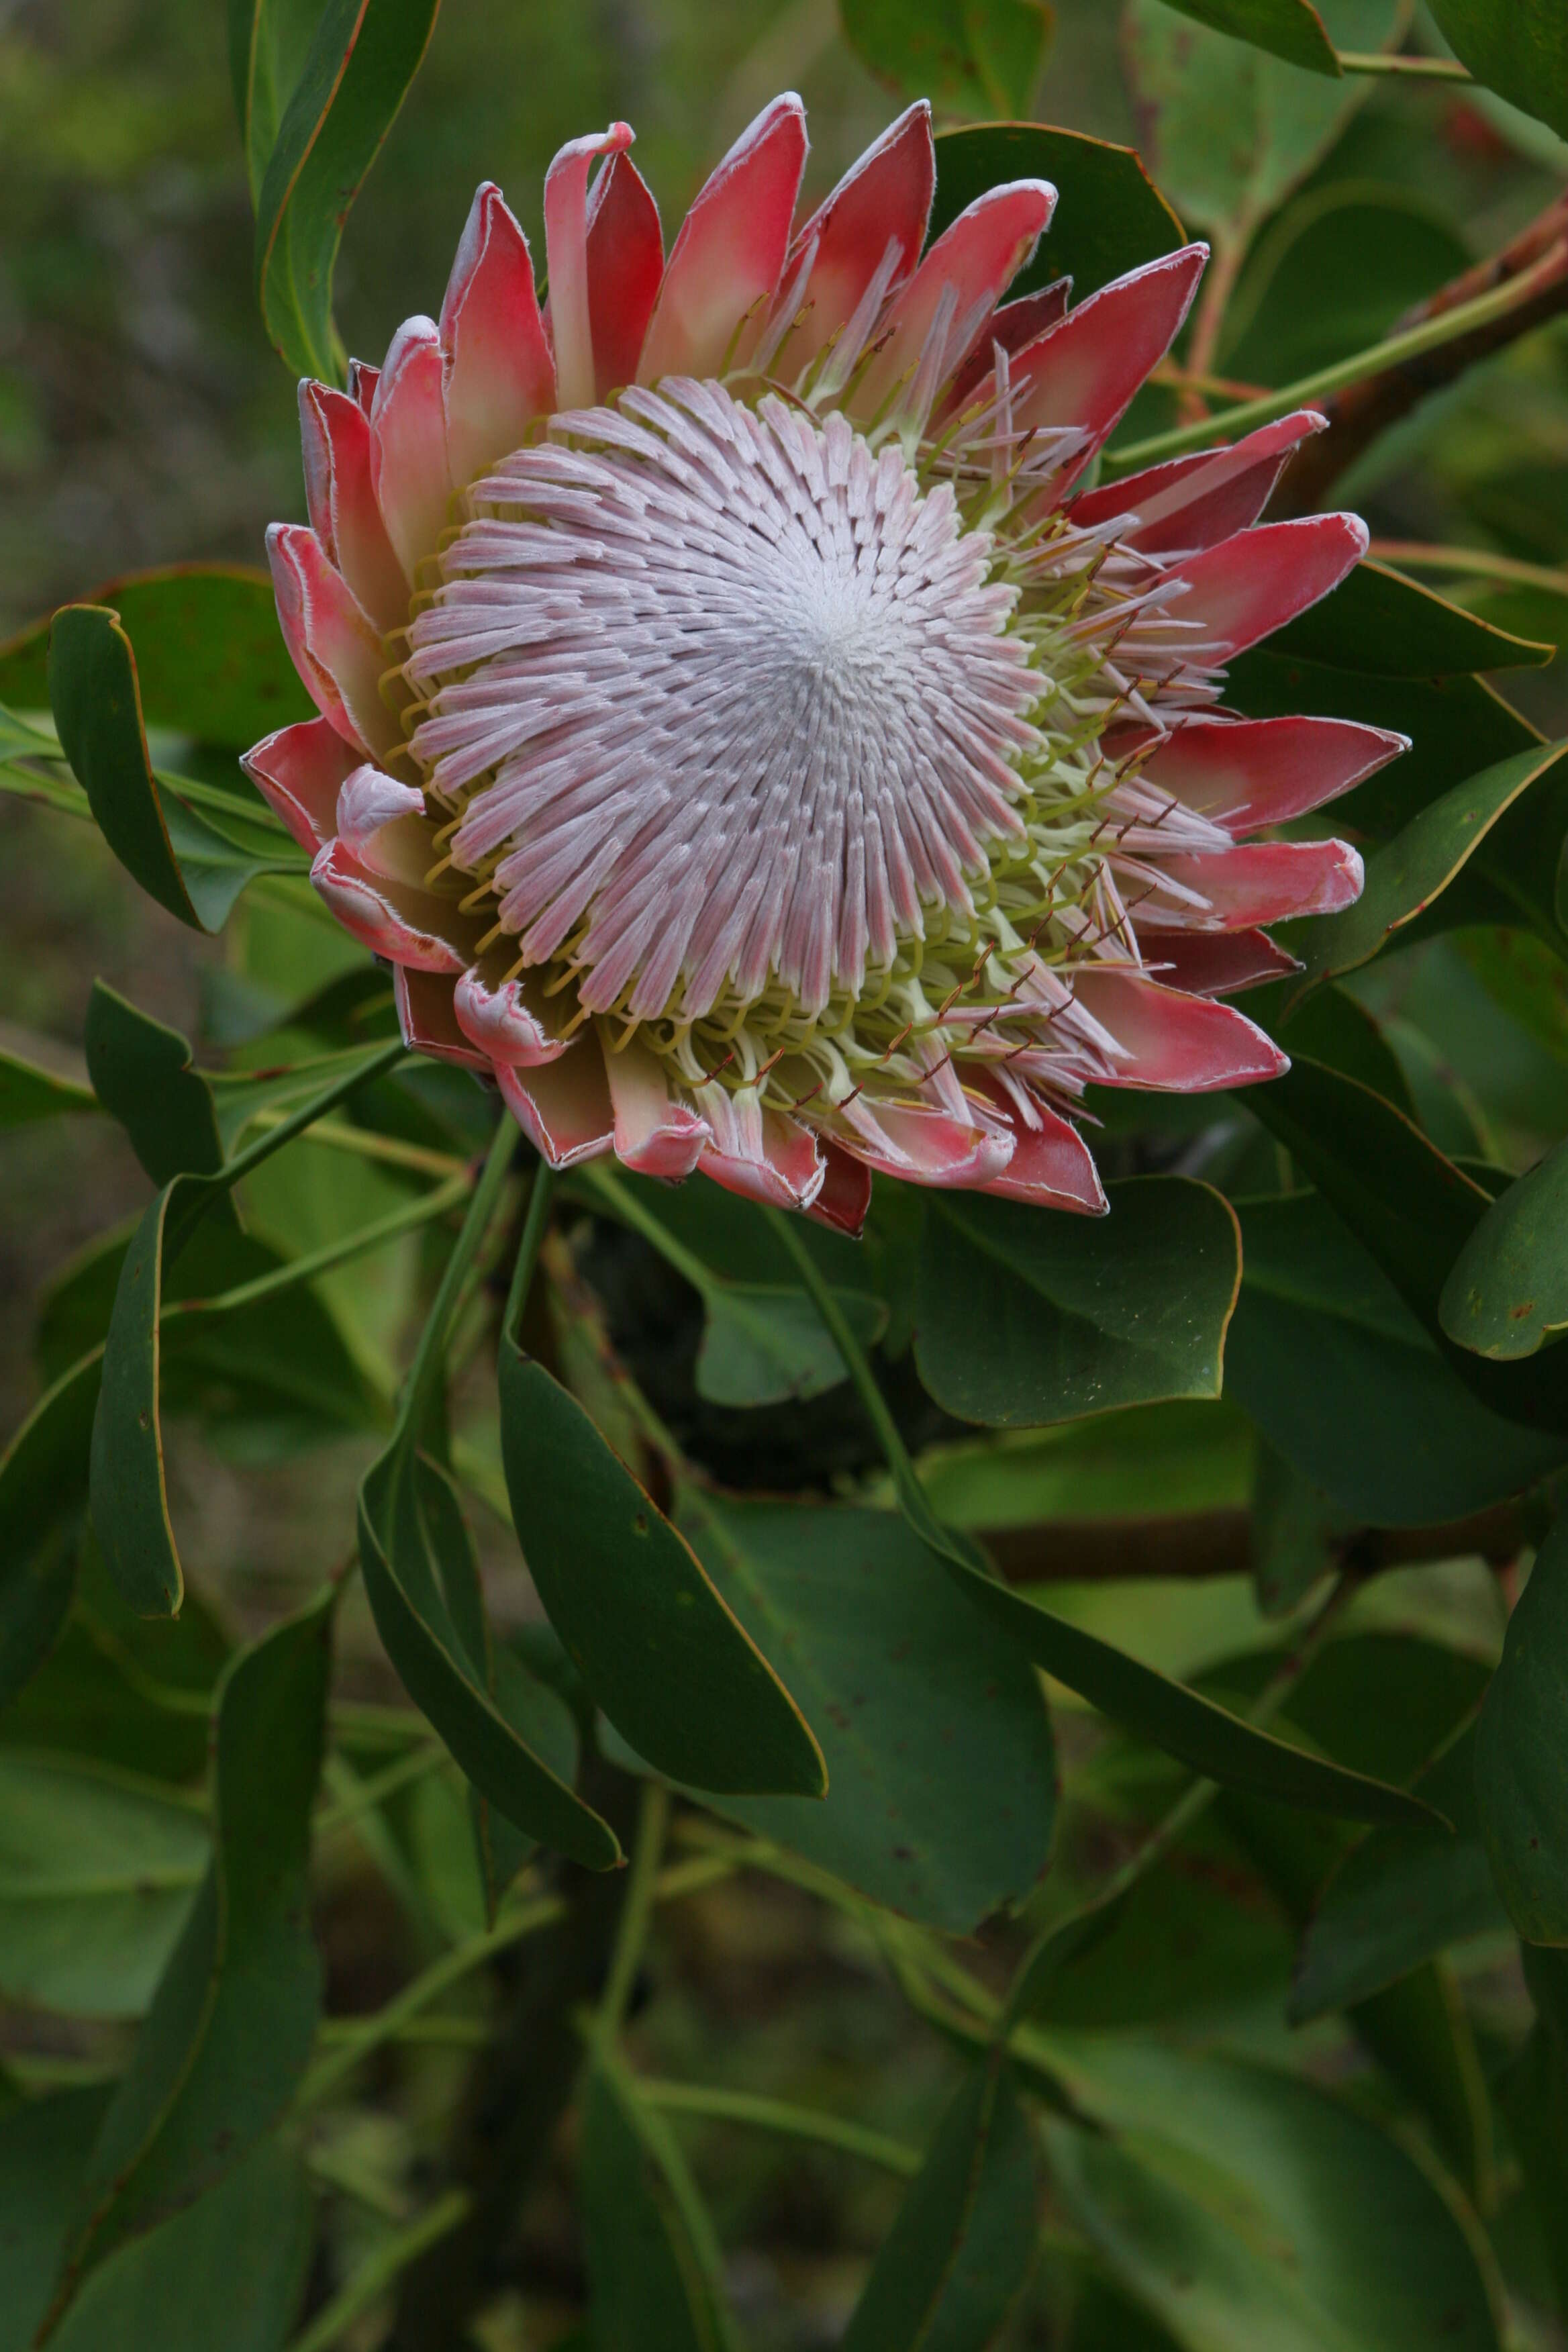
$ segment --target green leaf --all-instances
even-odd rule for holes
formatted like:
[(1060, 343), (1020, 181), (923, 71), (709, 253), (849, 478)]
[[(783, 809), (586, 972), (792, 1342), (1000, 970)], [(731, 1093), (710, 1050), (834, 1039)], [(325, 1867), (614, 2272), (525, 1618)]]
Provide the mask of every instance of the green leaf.
[(845, 2352), (983, 2352), (994, 2337), (1032, 2270), (1038, 2237), (1037, 2170), (1032, 2134), (1005, 2063), (997, 2053), (977, 2065), (962, 2084), (939, 2125), (921, 2172), (910, 2185), (892, 2230), (881, 2247), (842, 2339)]
[(951, 1934), (968, 1934), (1009, 1898), (1024, 1895), (1047, 1865), (1055, 1807), (1055, 1757), (1050, 1725), (1036, 1676), (1007, 1638), (971, 1610), (942, 1569), (898, 1515), (858, 1508), (721, 1502), (693, 1489), (683, 1497), (679, 1520), (720, 1593), (750, 1635), (791, 1662), (793, 1675), (821, 1735), (828, 1778), (826, 1799), (762, 1797), (721, 1800), (721, 1809), (894, 1910)]
[(0, 2111), (0, 2352), (31, 2352), (35, 2330), (47, 2310), (78, 2182), (101, 2121), (109, 2093), (96, 2086), (11, 2105)]
[(1305, 660), (1351, 671), (1385, 677), (1429, 679), (1511, 667), (1539, 667), (1552, 660), (1556, 647), (1519, 638), (1495, 627), (1381, 562), (1363, 561), (1328, 595), (1273, 635), (1267, 649), (1274, 659)]
[[(485, 1604), (476, 1549), (454, 1485), (443, 1470), (426, 1457), (417, 1459), (415, 1476), (419, 1517), (458, 1640), (504, 1719), (563, 1784), (570, 1788), (579, 1764), (576, 1719), (564, 1699), (528, 1672), (519, 1656), (493, 1640)], [(501, 1895), (532, 1849), (533, 1838), (494, 1807), (489, 1797), (470, 1784), (471, 1813), (479, 1870), (488, 1916), (492, 1924)]]
[(1482, 1706), (1476, 1745), (1476, 1782), (1480, 1830), (1499, 1890), (1520, 1935), (1533, 1944), (1568, 1945), (1568, 1752), (1562, 1735), (1568, 1701), (1568, 1522), (1560, 1520), (1538, 1552), (1523, 1593), (1510, 1618), (1502, 1658)]
[(63, 608), (51, 623), (48, 676), (50, 697), (60, 741), (107, 843), (141, 887), (188, 927), (211, 933), (222, 928), (245, 885), (260, 874), (303, 872), (304, 857), (279, 845), (277, 856), (254, 856), (159, 782), (150, 764), (135, 657), (118, 614), (108, 608), (79, 604)]
[(1568, 745), (1560, 743), (1524, 751), (1486, 769), (1426, 805), (1391, 841), (1369, 856), (1362, 898), (1342, 912), (1315, 920), (1300, 942), (1307, 983), (1351, 971), (1371, 960), (1394, 934), (1434, 905), (1521, 796), (1563, 764)]
[(1165, 5), (1198, 23), (1305, 69), (1323, 75), (1339, 76), (1340, 70), (1335, 49), (1317, 9), (1307, 0), (1165, 0)]
[(84, 1046), (89, 1072), (98, 1101), (125, 1129), (141, 1164), (154, 1184), (163, 1185), (181, 1172), (214, 1173), (225, 1158), (210, 1084), (195, 1069), (192, 1046), (182, 1034), (139, 1009), (100, 979), (93, 982), (84, 1025)]
[(0, 1562), (0, 1708), (11, 1704), (52, 1649), (69, 1611), (75, 1581), (77, 1543), (86, 1510), (92, 1425), (100, 1384), (101, 1351), (96, 1349), (59, 1379), (40, 1399), (0, 1457), (0, 1524), (7, 1532)]
[(178, 1176), (164, 1186), (142, 1215), (125, 1252), (101, 1361), (101, 1378), (91, 1442), (89, 1495), (94, 1528), (110, 1570), (127, 1603), (142, 1616), (177, 1615), (184, 1592), (184, 1574), (169, 1514), (159, 1408), (162, 1307), (165, 1255), (173, 1260), (215, 1189), (201, 1176)]
[(1110, 1215), (1099, 1220), (1039, 1213), (1025, 1205), (975, 1194), (931, 1194), (918, 1272), (916, 1350), (922, 1380), (940, 1403), (962, 1418), (1002, 1426), (1055, 1422), (1166, 1398), (1218, 1395), (1224, 1342), (1240, 1274), (1236, 1219), (1227, 1203), (1207, 1186), (1181, 1177), (1151, 1177), (1111, 1185)]
[(841, 0), (840, 17), (847, 41), (880, 81), (907, 97), (929, 96), (938, 108), (973, 114), (1029, 112), (1050, 42), (1053, 17), (1047, 0)]
[(1408, 1120), (1368, 1088), (1302, 1056), (1282, 1078), (1250, 1091), (1248, 1107), (1289, 1150), (1399, 1291), (1468, 1388), (1492, 1412), (1532, 1428), (1568, 1433), (1568, 1360), (1551, 1349), (1523, 1362), (1492, 1362), (1452, 1343), (1442, 1328), (1437, 1303), (1445, 1277), (1489, 1206), (1489, 1193), (1434, 1147)]
[(1498, 2352), (1498, 2322), (1473, 2236), (1419, 2161), (1370, 2120), (1310, 2083), (1235, 2057), (1186, 2055), (1121, 2036), (1070, 2041), (1056, 2033), (1030, 2038), (1099, 2132), (1047, 2116), (1042, 2126), (1052, 2176), (1069, 2214), (1123, 2284), (1194, 2352), (1428, 2352), (1438, 2343), (1460, 2352)]
[(527, 1564), (548, 1614), (593, 1696), (617, 1729), (655, 1769), (705, 1790), (821, 1795), (826, 1787), (821, 1749), (782, 1681), (731, 1612), (688, 1545), (608, 1445), (581, 1405), (506, 1333), (499, 1352), (502, 1457), (513, 1518)]
[(88, 2016), (136, 2017), (146, 2009), (206, 1868), (209, 1844), (202, 1816), (111, 1771), (66, 1761), (0, 1755), (0, 1990), (10, 1999)]
[(1222, 1402), (1175, 1402), (1106, 1414), (1042, 1431), (971, 1440), (923, 1453), (920, 1463), (922, 1484), (936, 1517), (949, 1527), (997, 1532), (1059, 1520), (1132, 1520), (1245, 1507), (1250, 1492), (1255, 1442), (1243, 1414)]
[[(26, 1689), (0, 1715), (0, 1740), (23, 1753), (51, 1749), (184, 1788), (202, 1772), (207, 1758), (210, 1692), (230, 1646), (219, 1626), (196, 1594), (188, 1593), (179, 1619), (147, 1621), (135, 1617), (120, 1600), (89, 1534), (82, 1539), (76, 1603), (63, 1633)], [(85, 1495), (85, 1465), (79, 1493)]]
[(68, 1112), (89, 1111), (97, 1108), (93, 1093), (73, 1081), (8, 1051), (0, 1051), (0, 1129), (10, 1129)]
[(313, 2235), (314, 2213), (310, 2180), (298, 2150), (276, 2142), (265, 2142), (197, 2203), (120, 2249), (92, 2275), (50, 2343), (60, 2352), (282, 2352), (305, 2286)]
[[(113, 607), (134, 644), (142, 711), (147, 726), (179, 732), (207, 747), (238, 752), (285, 724), (314, 716), (314, 709), (293, 667), (279, 631), (270, 577), (250, 566), (191, 563), (116, 577), (78, 601), (85, 604)], [(0, 646), (0, 699), (23, 709), (48, 708), (47, 654), (50, 621), (45, 616)]]
[(1481, 1838), (1475, 1788), (1475, 1729), (1466, 1727), (1415, 1786), (1453, 1825), (1453, 1832), (1401, 1826), (1373, 1830), (1336, 1867), (1316, 1906), (1302, 1941), (1289, 2006), (1290, 2021), (1298, 2023), (1368, 1999), (1464, 1938), (1506, 1925), (1506, 1916), (1492, 1882)]
[[(1123, 22), (1127, 70), (1151, 169), (1185, 216), (1211, 231), (1219, 247), (1237, 250), (1329, 151), (1350, 117), (1370, 94), (1365, 77), (1339, 78), (1333, 49), (1316, 10), (1290, 0), (1198, 0), (1181, 13), (1202, 23), (1179, 23), (1155, 0), (1132, 0)], [(1363, 50), (1380, 49), (1395, 36), (1402, 17), (1397, 0), (1323, 0), (1342, 47)], [(1283, 61), (1287, 26), (1296, 47), (1289, 63)], [(1310, 64), (1313, 79), (1292, 68)], [(1258, 40), (1266, 26), (1276, 38)]]
[(1460, 1345), (1491, 1360), (1529, 1358), (1568, 1328), (1568, 1146), (1560, 1145), (1510, 1187), (1484, 1213), (1452, 1265), (1440, 1295), (1439, 1311), (1445, 1331)]
[(1250, 383), (1285, 385), (1349, 357), (1387, 336), (1405, 311), (1468, 268), (1473, 257), (1446, 213), (1414, 189), (1371, 181), (1336, 179), (1300, 194), (1259, 237), (1226, 310), (1217, 361), (1229, 376)]
[[(429, 1465), (416, 1464), (406, 1438), (401, 1436), (366, 1473), (359, 1496), (359, 1549), (368, 1594), (384, 1646), (410, 1696), (434, 1726), (479, 1795), (518, 1829), (592, 1868), (612, 1868), (621, 1856), (610, 1826), (577, 1796), (556, 1765), (564, 1760), (557, 1750), (552, 1761), (534, 1749), (539, 1727), (511, 1706), (510, 1689), (501, 1684), (500, 1703), (487, 1685), (485, 1652), (470, 1656), (456, 1620), (473, 1619), (465, 1568), (454, 1560), (445, 1485)], [(441, 1572), (457, 1565), (459, 1582), (444, 1592)], [(442, 1559), (432, 1538), (432, 1516), (446, 1552)]]
[(1525, 1945), (1521, 1953), (1527, 1979), (1539, 2013), (1524, 2046), (1492, 2084), (1521, 2167), (1552, 2280), (1559, 2315), (1568, 2311), (1568, 2235), (1561, 2226), (1568, 2203), (1568, 2054), (1558, 2017), (1564, 1993), (1562, 1954)]
[(1556, 0), (1431, 0), (1432, 13), (1446, 39), (1473, 75), (1511, 103), (1551, 126), (1561, 138), (1568, 138), (1568, 25)]
[(1353, 1820), (1431, 1821), (1430, 1810), (1403, 1791), (1322, 1760), (1247, 1723), (1215, 1703), (965, 1565), (965, 1589), (975, 1602), (1000, 1622), (1029, 1657), (1104, 1714), (1208, 1779), (1274, 1802)]
[[(1303, 1054), (1365, 1085), (1413, 1120), (1417, 1116), (1403, 1068), (1377, 1020), (1354, 998), (1336, 986), (1318, 987), (1301, 1002), (1291, 1001), (1288, 1016), (1270, 1030), (1292, 1055)], [(1251, 992), (1252, 1015), (1267, 1027), (1272, 1027), (1267, 1003), (1276, 992), (1271, 988)]]
[(608, 2049), (600, 2048), (591, 2061), (582, 2117), (581, 2201), (588, 2277), (592, 2342), (608, 2352), (736, 2352), (738, 2341), (721, 2291), (719, 2251), (710, 2221), (662, 2116), (637, 2099), (635, 2083)]
[(937, 237), (979, 194), (1017, 178), (1043, 178), (1059, 188), (1058, 210), (1033, 261), (1012, 284), (1013, 298), (1037, 289), (1064, 276), (1072, 278), (1074, 300), (1081, 301), (1100, 286), (1184, 243), (1183, 225), (1149, 177), (1136, 151), (1068, 130), (1029, 123), (1004, 122), (943, 132), (936, 139), (937, 183), (930, 234)]
[[(699, 1394), (710, 1402), (731, 1406), (753, 1407), (819, 1396), (843, 1382), (843, 1364), (804, 1292), (785, 1286), (729, 1284), (710, 1278), (704, 1291), (706, 1323), (694, 1372)], [(840, 1298), (862, 1345), (874, 1345), (887, 1324), (888, 1311), (880, 1300), (852, 1292)]]
[[(265, 327), (289, 371), (334, 382), (342, 372), (331, 304), (333, 268), (346, 215), (403, 103), (433, 31), (438, 0), (331, 0), (320, 12), (301, 62), (300, 0), (230, 0), (230, 42), (238, 94), (240, 58), (248, 61), (242, 118), (256, 209), (256, 283)], [(281, 76), (295, 74), (285, 102), (280, 86), (267, 83), (261, 67), (270, 57)]]
[[(1348, 822), (1359, 839), (1374, 843), (1391, 840), (1421, 809), (1485, 769), (1540, 745), (1542, 740), (1488, 684), (1463, 674), (1435, 680), (1395, 677), (1275, 654), (1267, 646), (1242, 655), (1227, 672), (1227, 701), (1254, 718), (1282, 715), (1301, 710), (1387, 726), (1411, 738), (1411, 749), (1337, 803), (1338, 821)], [(1518, 922), (1519, 906), (1511, 903), (1490, 919)], [(1550, 919), (1550, 877), (1542, 878), (1543, 903)], [(1310, 924), (1293, 936), (1310, 938)]]
[(1321, 1196), (1303, 1193), (1239, 1205), (1246, 1271), (1227, 1345), (1226, 1395), (1242, 1406), (1277, 1450), (1352, 1524), (1420, 1526), (1459, 1518), (1531, 1486), (1568, 1454), (1563, 1437), (1520, 1427), (1492, 1412), (1468, 1389), (1373, 1256)]
[[(331, 1441), (345, 1431), (382, 1426), (385, 1410), (352, 1355), (337, 1325), (311, 1285), (302, 1282), (228, 1308), (215, 1303), (226, 1295), (289, 1272), (289, 1263), (270, 1244), (214, 1218), (200, 1226), (172, 1265), (165, 1265), (162, 1294), (158, 1410), (161, 1418), (195, 1417), (221, 1436), (227, 1450), (258, 1458)], [(130, 1238), (121, 1228), (89, 1249), (46, 1296), (36, 1339), (36, 1359), (47, 1378), (101, 1343), (108, 1330)]]
[(226, 1673), (217, 1700), (213, 1791), (214, 1861), (163, 1979), (85, 2169), (50, 2317), (56, 2322), (82, 2283), (117, 2247), (156, 2228), (224, 2179), (277, 2122), (306, 2065), (317, 2025), (322, 1973), (310, 1927), (308, 1873), (310, 1818), (321, 1762), (335, 1593), (329, 1590), (236, 1655)]

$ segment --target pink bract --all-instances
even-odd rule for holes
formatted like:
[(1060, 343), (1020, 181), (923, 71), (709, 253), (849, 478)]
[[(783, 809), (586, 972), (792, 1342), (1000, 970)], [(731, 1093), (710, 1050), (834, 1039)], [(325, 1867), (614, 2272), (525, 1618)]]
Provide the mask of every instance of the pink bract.
[(1352, 847), (1271, 833), (1347, 790), (1405, 747), (1400, 736), (1330, 719), (1239, 719), (1223, 709), (1224, 665), (1331, 589), (1365, 551), (1364, 527), (1347, 514), (1258, 525), (1282, 465), (1322, 419), (1302, 411), (1230, 446), (1087, 490), (1078, 486), (1186, 315), (1207, 254), (1200, 245), (1159, 258), (1069, 308), (1065, 286), (1005, 301), (1051, 220), (1057, 192), (1031, 180), (988, 191), (926, 247), (936, 168), (927, 107), (911, 107), (798, 228), (805, 111), (789, 95), (767, 107), (700, 192), (668, 256), (624, 123), (563, 148), (544, 186), (549, 305), (540, 308), (527, 240), (493, 184), (478, 193), (437, 320), (407, 320), (378, 372), (354, 364), (349, 392), (300, 386), (310, 523), (268, 534), (282, 629), (321, 716), (255, 747), (247, 770), (313, 858), (313, 881), (343, 926), (392, 965), (408, 1045), (491, 1076), (531, 1142), (557, 1167), (613, 1151), (631, 1169), (673, 1180), (700, 1170), (729, 1189), (858, 1231), (873, 1172), (1092, 1213), (1105, 1198), (1073, 1113), (1089, 1084), (1198, 1091), (1265, 1080), (1286, 1066), (1273, 1043), (1225, 998), (1292, 967), (1265, 926), (1349, 905), (1363, 878)]

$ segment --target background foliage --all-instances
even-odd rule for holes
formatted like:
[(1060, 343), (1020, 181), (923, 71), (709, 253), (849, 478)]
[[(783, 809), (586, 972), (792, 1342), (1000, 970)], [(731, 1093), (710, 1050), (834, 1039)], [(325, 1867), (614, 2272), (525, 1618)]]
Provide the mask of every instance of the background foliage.
[[(1568, 1538), (1552, 1525), (1568, 1454), (1568, 671), (1550, 650), (1568, 634), (1568, 47), (1549, 1), (1065, 0), (608, 0), (508, 11), (397, 0), (214, 14), (179, 0), (30, 4), (0, 17), (0, 1379), (12, 1440), (0, 1465), (0, 2347), (1069, 2347), (1076, 2352), (1395, 2352), (1562, 2345), (1568, 2298)], [(265, 520), (301, 512), (291, 371), (379, 352), (403, 313), (434, 304), (477, 178), (499, 178), (532, 233), (548, 156), (571, 131), (625, 113), (669, 220), (763, 99), (791, 82), (805, 94), (823, 189), (909, 92), (938, 100), (943, 218), (995, 179), (1041, 170), (1062, 190), (1043, 268), (1091, 287), (1197, 229), (1215, 254), (1186, 342), (1121, 428), (1110, 468), (1308, 380), (1334, 421), (1284, 485), (1289, 502), (1360, 505), (1384, 561), (1235, 669), (1237, 708), (1327, 709), (1405, 729), (1415, 749), (1342, 805), (1369, 874), (1362, 904), (1303, 937), (1304, 983), (1261, 1004), (1295, 1067), (1246, 1099), (1100, 1105), (1114, 1214), (1099, 1227), (964, 1196), (879, 1195), (861, 1245), (595, 1168), (549, 1192), (468, 1080), (401, 1055), (384, 979), (315, 909), (298, 856), (238, 778), (234, 753), (303, 706), (253, 566)]]

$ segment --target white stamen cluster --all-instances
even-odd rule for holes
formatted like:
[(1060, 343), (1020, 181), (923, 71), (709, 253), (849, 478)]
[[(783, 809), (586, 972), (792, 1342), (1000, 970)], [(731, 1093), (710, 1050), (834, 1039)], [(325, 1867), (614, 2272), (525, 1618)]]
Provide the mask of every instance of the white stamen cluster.
[(1055, 968), (1091, 957), (1138, 960), (1117, 878), (1163, 893), (1140, 848), (1220, 845), (1215, 827), (1098, 758), (1097, 737), (1118, 709), (1145, 709), (1137, 681), (1156, 678), (1173, 703), (1208, 700), (1214, 687), (1190, 667), (1155, 565), (1061, 521), (1046, 489), (1066, 446), (1016, 446), (1001, 353), (1001, 392), (952, 446), (914, 450), (889, 425), (863, 435), (841, 413), (767, 394), (752, 407), (718, 383), (675, 379), (551, 421), (549, 438), (518, 450), (475, 485), (440, 562), (441, 585), (412, 622), (405, 671), (420, 713), (411, 740), (447, 865), (519, 967), (542, 967), (590, 1013), (637, 1025), (686, 1086), (751, 1084), (778, 1063), (781, 1099), (816, 1085), (842, 1101), (875, 1066), (913, 1079), (951, 1046), (1002, 1064), (1024, 1055), (1035, 1081), (1070, 1095), (1103, 1068), (1110, 1044), (1072, 1003)]

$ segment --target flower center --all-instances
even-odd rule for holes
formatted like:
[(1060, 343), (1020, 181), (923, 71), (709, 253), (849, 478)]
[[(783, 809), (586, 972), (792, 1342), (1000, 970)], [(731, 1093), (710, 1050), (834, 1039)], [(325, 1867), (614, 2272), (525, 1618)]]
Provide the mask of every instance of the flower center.
[(674, 380), (552, 421), (551, 439), (510, 456), (469, 494), (468, 520), (441, 555), (443, 583), (412, 624), (406, 673), (425, 705), (412, 744), (431, 795), (449, 813), (443, 838), (454, 866), (474, 877), (524, 963), (563, 965), (587, 1011), (689, 1024), (724, 1002), (776, 992), (808, 1020), (889, 970), (902, 947), (972, 916), (998, 845), (1022, 840), (1020, 761), (1038, 741), (1028, 718), (1042, 692), (1026, 635), (1008, 631), (1019, 591), (996, 576), (992, 534), (966, 525), (949, 484), (925, 488), (895, 441), (874, 452), (841, 415), (818, 422), (772, 395), (752, 410), (717, 383)]

